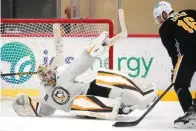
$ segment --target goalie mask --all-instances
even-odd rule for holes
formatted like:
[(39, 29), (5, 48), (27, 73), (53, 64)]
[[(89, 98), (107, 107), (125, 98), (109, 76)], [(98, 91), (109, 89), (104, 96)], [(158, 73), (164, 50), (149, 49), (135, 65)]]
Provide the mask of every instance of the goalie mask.
[(56, 70), (54, 69), (52, 69), (51, 65), (49, 65), (43, 64), (45, 65), (40, 65), (38, 68), (37, 73), (40, 79), (45, 86), (55, 86), (56, 84)]

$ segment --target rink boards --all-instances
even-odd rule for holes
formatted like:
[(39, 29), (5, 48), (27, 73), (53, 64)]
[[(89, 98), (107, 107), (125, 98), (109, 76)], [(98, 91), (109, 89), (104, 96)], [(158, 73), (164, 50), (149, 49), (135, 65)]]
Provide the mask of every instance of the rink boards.
[[(125, 39), (118, 41), (115, 45), (113, 49), (113, 63), (109, 64), (113, 64), (114, 70), (118, 70), (129, 75), (139, 86), (144, 86), (151, 83), (157, 83), (159, 92), (159, 95), (170, 83), (170, 71), (172, 68), (171, 61), (165, 49), (162, 45), (159, 37), (130, 37)], [(27, 37), (23, 38), (19, 37), (8, 37), (2, 39), (1, 48), (1, 52), (5, 53), (1, 59), (1, 69), (3, 73), (32, 71), (30, 72), (36, 71), (37, 66), (44, 63), (47, 64), (51, 63), (55, 54), (54, 49), (53, 38), (33, 37)], [(35, 75), (30, 75), (26, 76), (4, 77), (1, 82), (1, 96), (14, 96), (19, 93), (23, 93), (28, 94), (32, 96), (39, 96), (39, 81)], [(64, 44), (64, 60), (66, 64), (70, 64), (73, 60), (75, 55), (77, 56), (90, 42), (92, 38), (81, 38), (63, 38), (62, 40)], [(79, 79), (77, 80), (90, 81), (96, 77), (96, 70), (99, 68), (108, 68), (108, 52), (98, 58), (97, 62), (85, 73), (77, 78)], [(162, 100), (177, 100), (177, 98), (174, 91), (172, 91)], [(194, 77), (191, 85), (191, 89), (193, 96), (196, 89), (196, 77)]]

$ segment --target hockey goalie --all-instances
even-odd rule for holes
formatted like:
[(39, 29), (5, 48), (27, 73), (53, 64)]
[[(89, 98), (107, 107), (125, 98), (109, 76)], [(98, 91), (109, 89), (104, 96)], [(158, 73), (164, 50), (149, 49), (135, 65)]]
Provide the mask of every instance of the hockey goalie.
[[(108, 32), (103, 31), (95, 40), (94, 38), (88, 48), (83, 51), (78, 58), (74, 59), (70, 65), (64, 64), (56, 68), (57, 64), (53, 65), (40, 65), (37, 70), (38, 76), (41, 80), (40, 97), (40, 101), (35, 103), (31, 99), (28, 95), (21, 95), (17, 97), (13, 104), (13, 107), (16, 113), (21, 116), (49, 116), (55, 113), (55, 110), (59, 109), (64, 111), (69, 112), (78, 116), (86, 116), (105, 119), (114, 120), (121, 114), (128, 114), (135, 109), (146, 109), (149, 104), (156, 98), (157, 94), (155, 85), (151, 85), (146, 87), (141, 88), (136, 85), (127, 75), (116, 71), (108, 70), (98, 70), (96, 79), (88, 83), (81, 82), (75, 80), (75, 78), (88, 70), (93, 64), (98, 56), (109, 49), (112, 40), (108, 36)], [(55, 47), (59, 48), (57, 54), (60, 54), (55, 57), (55, 61), (60, 60), (61, 56), (62, 48), (60, 44)]]
[(97, 70), (97, 77), (91, 82), (87, 83), (80, 81), (76, 81), (76, 77), (86, 72), (93, 64), (96, 60), (98, 56), (105, 52), (109, 50), (110, 47), (118, 41), (118, 39), (127, 37), (127, 31), (125, 26), (124, 17), (124, 13), (122, 9), (119, 9), (119, 20), (122, 32), (111, 38), (108, 37), (108, 32), (104, 31), (96, 38), (92, 40), (89, 46), (85, 49), (81, 53), (78, 57), (73, 60), (71, 64), (63, 64), (63, 45), (61, 41), (60, 26), (59, 24), (54, 24), (53, 29), (55, 49), (56, 55), (51, 65), (40, 65), (37, 70), (38, 77), (41, 81), (40, 94), (40, 98), (39, 102), (34, 102), (29, 96), (25, 95), (19, 95), (13, 103), (13, 107), (16, 113), (21, 116), (49, 116), (55, 113), (56, 110), (62, 110), (71, 114), (78, 116), (83, 116), (112, 120), (116, 120), (118, 116), (123, 114), (125, 115), (130, 113), (135, 109), (146, 109), (153, 101), (157, 97), (156, 84), (151, 84), (145, 87), (140, 87), (132, 81), (128, 75), (120, 73), (121, 72), (110, 70)]

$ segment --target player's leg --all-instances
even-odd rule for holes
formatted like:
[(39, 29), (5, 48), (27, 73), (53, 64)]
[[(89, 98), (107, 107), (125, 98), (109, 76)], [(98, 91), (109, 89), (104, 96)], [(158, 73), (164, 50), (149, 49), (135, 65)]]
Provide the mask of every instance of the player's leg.
[(182, 117), (181, 117), (174, 121), (174, 124), (176, 128), (182, 128), (196, 126), (196, 106), (192, 106), (193, 102), (191, 94), (189, 90), (190, 84), (195, 71), (196, 71), (196, 64), (189, 62), (189, 57), (184, 56), (180, 65), (176, 76), (176, 80), (175, 83), (174, 88), (177, 94), (180, 104), (182, 108), (185, 113), (186, 114)]

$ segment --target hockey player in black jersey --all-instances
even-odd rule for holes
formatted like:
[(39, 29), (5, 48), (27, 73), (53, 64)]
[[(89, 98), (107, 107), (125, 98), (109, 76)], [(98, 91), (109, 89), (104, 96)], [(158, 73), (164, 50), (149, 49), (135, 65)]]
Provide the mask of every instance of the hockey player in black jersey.
[(162, 1), (157, 4), (154, 8), (153, 15), (157, 23), (161, 24), (161, 26), (159, 32), (162, 42), (168, 53), (171, 58), (173, 66), (174, 66), (174, 74), (172, 75), (172, 79), (175, 80), (174, 88), (179, 100), (180, 104), (182, 108), (185, 113), (185, 115), (181, 117), (174, 121), (174, 127), (179, 128), (187, 128), (196, 127), (196, 106), (194, 103), (193, 105), (193, 100), (190, 92), (189, 89), (192, 77), (196, 71), (196, 11), (194, 10), (183, 10), (175, 13), (170, 4), (170, 3)]

